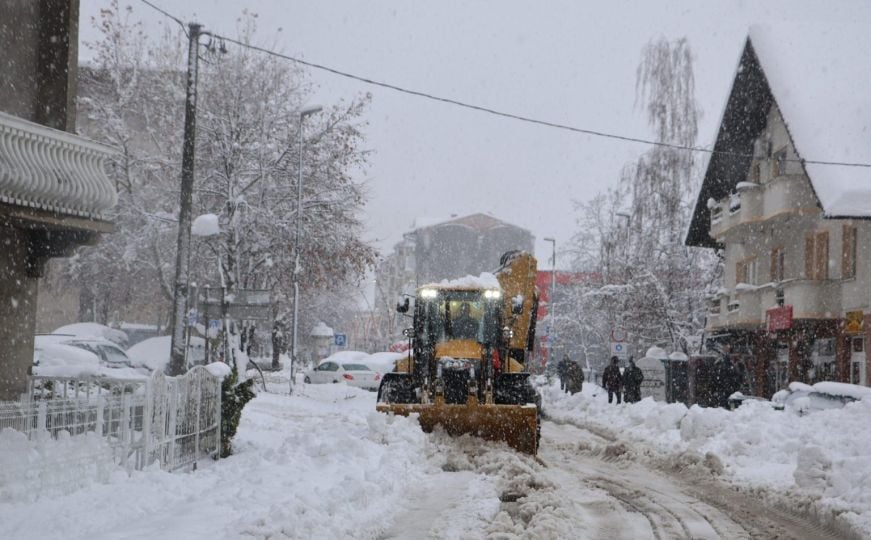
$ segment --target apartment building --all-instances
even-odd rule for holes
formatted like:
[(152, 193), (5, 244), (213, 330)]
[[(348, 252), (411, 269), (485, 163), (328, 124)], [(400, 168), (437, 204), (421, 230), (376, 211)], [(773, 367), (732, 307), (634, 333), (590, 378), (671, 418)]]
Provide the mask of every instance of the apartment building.
[(104, 165), (111, 153), (110, 149), (75, 135), (79, 0), (34, 0), (27, 2), (0, 2), (0, 153), (0, 266), (0, 342), (4, 343), (0, 357), (0, 400), (15, 400), (25, 391), (33, 360), (33, 345), (39, 280), (49, 259), (69, 255), (76, 246), (96, 242), (100, 234), (112, 230), (109, 214), (117, 199), (115, 186), (105, 174)]
[(871, 221), (871, 168), (860, 165), (871, 161), (871, 108), (867, 107), (867, 93), (852, 83), (871, 75), (871, 59), (861, 51), (871, 50), (871, 40), (862, 28), (824, 28), (787, 26), (751, 28), (737, 68), (714, 147), (696, 203), (686, 244), (721, 249), (725, 271), (719, 288), (710, 292), (706, 331), (709, 346), (736, 356), (745, 364), (750, 390), (759, 395), (769, 396), (792, 381), (814, 382), (829, 380), (869, 385), (868, 341), (871, 330)]

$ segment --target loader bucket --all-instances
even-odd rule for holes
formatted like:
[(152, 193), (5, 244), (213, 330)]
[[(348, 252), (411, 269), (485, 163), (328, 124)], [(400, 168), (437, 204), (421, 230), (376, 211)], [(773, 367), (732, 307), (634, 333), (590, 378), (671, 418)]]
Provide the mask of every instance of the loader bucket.
[(418, 404), (377, 403), (377, 411), (407, 416), (415, 413), (419, 414), (419, 422), (424, 432), (430, 432), (440, 424), (450, 436), (468, 434), (494, 441), (503, 441), (516, 450), (531, 455), (536, 455), (538, 446), (538, 413), (536, 405), (472, 404)]

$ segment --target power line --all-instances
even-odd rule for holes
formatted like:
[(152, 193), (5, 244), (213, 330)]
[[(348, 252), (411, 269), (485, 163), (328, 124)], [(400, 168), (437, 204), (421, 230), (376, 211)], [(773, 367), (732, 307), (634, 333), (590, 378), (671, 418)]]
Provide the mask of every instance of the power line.
[[(497, 116), (542, 126), (592, 136), (680, 150), (735, 157), (753, 158), (755, 156), (738, 152), (720, 151), (698, 146), (683, 145), (588, 129), (530, 117), (508, 112), (407, 88), (361, 76), (291, 56), (209, 31), (210, 36), (253, 50), (297, 63), (311, 68), (320, 70), (367, 84), (426, 99)], [(786, 159), (787, 162), (837, 166), (871, 168), (871, 163), (797, 159)], [(147, 0), (141, 1), (183, 25), (179, 19), (156, 7)]]
[(181, 19), (175, 16), (164, 10), (152, 3), (148, 0), (140, 0), (145, 4), (153, 9), (157, 11), (166, 17), (171, 19), (180, 25), (185, 31), (187, 30), (186, 25)]

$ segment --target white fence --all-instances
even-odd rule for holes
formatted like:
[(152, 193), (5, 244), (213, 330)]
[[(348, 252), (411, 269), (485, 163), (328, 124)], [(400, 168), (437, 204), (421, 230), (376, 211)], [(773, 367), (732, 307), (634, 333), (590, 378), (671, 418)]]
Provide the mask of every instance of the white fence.
[[(66, 485), (81, 482), (74, 471), (86, 471), (88, 476), (108, 474), (113, 465), (139, 470), (156, 462), (165, 470), (175, 470), (184, 467), (196, 467), (198, 460), (216, 456), (220, 449), (221, 397), (221, 381), (199, 365), (182, 377), (167, 377), (160, 372), (139, 380), (92, 378), (33, 377), (29, 398), (18, 402), (0, 402), (0, 486), (64, 490)], [(0, 490), (0, 500), (10, 495)]]

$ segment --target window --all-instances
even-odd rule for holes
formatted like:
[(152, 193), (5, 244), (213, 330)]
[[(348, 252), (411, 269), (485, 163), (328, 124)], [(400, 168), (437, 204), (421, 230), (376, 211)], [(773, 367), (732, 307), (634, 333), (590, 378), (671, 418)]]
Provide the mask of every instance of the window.
[(756, 257), (750, 257), (736, 263), (736, 283), (755, 284), (756, 282)]
[(773, 157), (772, 168), (772, 175), (775, 177), (781, 176), (787, 174), (786, 166), (787, 164), (787, 155), (786, 148), (784, 148), (775, 153)]
[(371, 371), (366, 365), (360, 364), (343, 364), (342, 367), (344, 371)]
[(733, 299), (728, 303), (727, 308), (728, 312), (732, 313), (738, 311), (740, 308), (740, 303), (737, 299)]
[(844, 225), (842, 239), (842, 279), (854, 278), (856, 275), (856, 248), (857, 244), (856, 240), (857, 232), (857, 228), (849, 225)]
[(770, 273), (770, 280), (774, 282), (779, 282), (784, 280), (785, 272), (785, 256), (783, 247), (778, 247), (771, 250)]
[(710, 207), (710, 216), (711, 222), (715, 222), (722, 217), (722, 205), (716, 204)]
[(720, 314), (721, 308), (721, 299), (718, 298), (710, 300), (708, 307), (708, 314), (711, 316), (716, 316)]
[(753, 182), (757, 183), (761, 183), (762, 178), (761, 175), (761, 163), (758, 161), (754, 161), (752, 168), (752, 173), (751, 177)]
[(785, 303), (785, 298), (784, 289), (780, 288), (778, 288), (775, 292), (775, 302), (778, 307), (783, 307)]
[(828, 260), (829, 256), (828, 243), (828, 231), (818, 231), (818, 232), (807, 235), (805, 241), (805, 275), (806, 279), (823, 280), (828, 279)]

